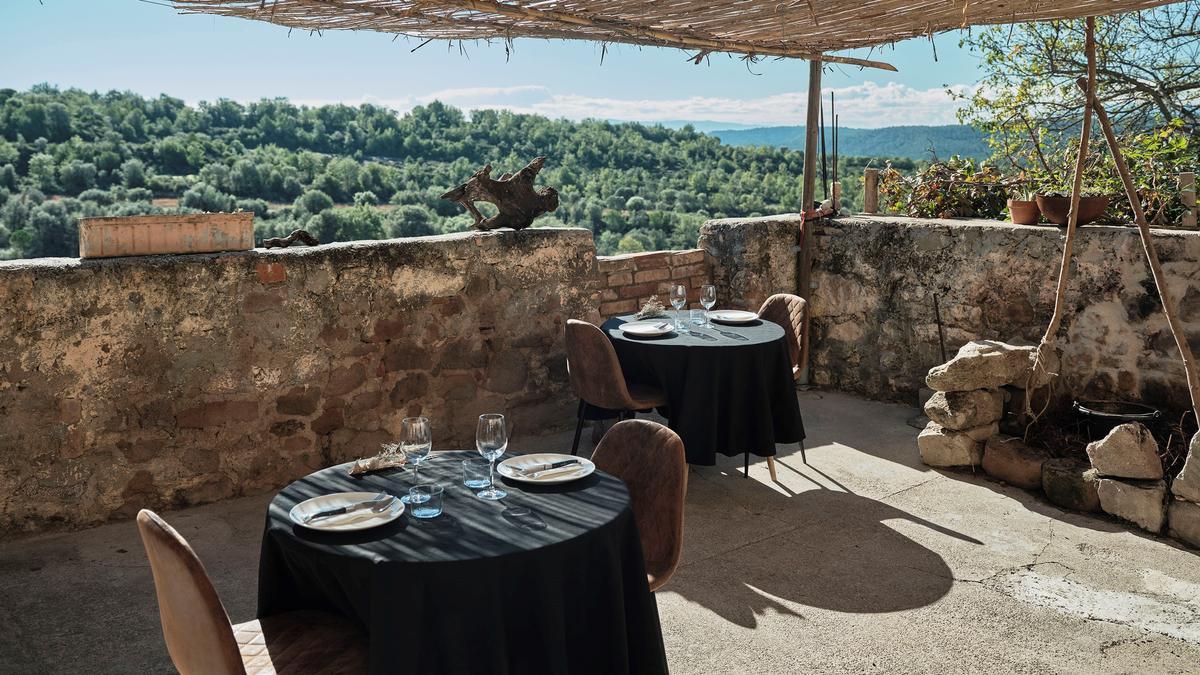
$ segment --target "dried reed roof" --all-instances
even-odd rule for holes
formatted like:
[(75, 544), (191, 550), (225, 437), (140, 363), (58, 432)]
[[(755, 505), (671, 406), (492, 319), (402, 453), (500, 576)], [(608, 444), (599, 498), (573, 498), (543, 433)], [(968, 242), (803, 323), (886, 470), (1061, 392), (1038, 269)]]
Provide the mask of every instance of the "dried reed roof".
[(174, 0), (174, 5), (183, 12), (216, 14), (261, 20), (303, 30), (370, 30), (431, 39), (464, 40), (530, 37), (570, 39), (659, 46), (750, 55), (813, 58), (824, 54), (823, 60), (894, 69), (881, 62), (826, 55), (834, 51), (878, 45), (973, 25), (1001, 24), (1107, 15), (1170, 4), (1175, 0), (508, 0), (501, 2), (494, 0)]

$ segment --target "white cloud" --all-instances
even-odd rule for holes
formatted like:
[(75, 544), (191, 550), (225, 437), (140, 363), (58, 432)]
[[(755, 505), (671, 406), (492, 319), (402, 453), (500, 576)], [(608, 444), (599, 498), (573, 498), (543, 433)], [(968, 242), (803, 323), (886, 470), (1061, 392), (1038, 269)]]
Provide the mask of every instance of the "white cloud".
[[(629, 99), (554, 92), (542, 85), (520, 85), (508, 87), (480, 87), (447, 89), (401, 98), (380, 98), (368, 95), (356, 100), (343, 100), (347, 104), (373, 103), (402, 111), (435, 100), (466, 109), (496, 108), (568, 119), (592, 118), (649, 122), (673, 120), (712, 121), (767, 126), (803, 124), (806, 114), (806, 92), (776, 94), (752, 98), (730, 98), (717, 96), (653, 99)], [(962, 105), (941, 88), (919, 89), (893, 82), (882, 84), (868, 81), (860, 84), (825, 90), (825, 97), (831, 90), (835, 94), (840, 124), (846, 127), (873, 128), (902, 125), (952, 124), (957, 122), (955, 114)], [(969, 94), (975, 85), (950, 85), (951, 90)], [(330, 101), (298, 101), (297, 103), (318, 104)]]

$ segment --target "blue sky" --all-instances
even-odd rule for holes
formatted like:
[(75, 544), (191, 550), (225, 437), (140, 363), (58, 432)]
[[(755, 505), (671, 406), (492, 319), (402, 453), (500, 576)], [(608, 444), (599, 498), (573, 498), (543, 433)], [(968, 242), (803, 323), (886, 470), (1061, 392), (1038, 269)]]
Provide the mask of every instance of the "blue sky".
[[(128, 89), (148, 96), (164, 93), (193, 102), (223, 98), (245, 101), (280, 96), (304, 103), (372, 102), (403, 110), (435, 98), (463, 108), (498, 107), (575, 119), (590, 117), (641, 121), (702, 120), (758, 125), (803, 124), (808, 65), (801, 60), (766, 61), (753, 65), (715, 54), (707, 65), (693, 66), (679, 50), (610, 45), (602, 63), (599, 45), (584, 42), (519, 40), (507, 62), (502, 44), (466, 43), (466, 55), (439, 42), (412, 52), (419, 40), (365, 32), (326, 32), (320, 37), (261, 22), (210, 16), (181, 15), (165, 5), (129, 0), (0, 0), (0, 87), (23, 89), (41, 82), (90, 90)], [(944, 93), (945, 87), (970, 88), (979, 78), (978, 59), (959, 47), (957, 33), (937, 36), (937, 63), (928, 39), (914, 39), (873, 54), (899, 67), (899, 73), (843, 67), (825, 71), (824, 87), (837, 93), (842, 125), (857, 127), (954, 123), (955, 104)]]

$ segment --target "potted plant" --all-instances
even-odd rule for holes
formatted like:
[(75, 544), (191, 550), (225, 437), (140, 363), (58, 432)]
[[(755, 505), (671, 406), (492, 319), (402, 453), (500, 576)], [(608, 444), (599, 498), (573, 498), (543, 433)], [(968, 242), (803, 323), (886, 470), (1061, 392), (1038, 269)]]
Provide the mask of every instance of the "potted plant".
[(1008, 198), (1007, 205), (1013, 224), (1034, 225), (1038, 223), (1041, 212), (1032, 190), (1025, 190), (1017, 194), (1017, 198)]
[[(1055, 170), (1047, 172), (1035, 197), (1039, 209), (1048, 222), (1061, 226), (1067, 226), (1069, 217), (1074, 168), (1071, 152), (1067, 152), (1064, 156), (1062, 165)], [(1110, 187), (1113, 179), (1110, 169), (1096, 156), (1089, 158), (1084, 168), (1078, 224), (1082, 225), (1099, 220), (1105, 215), (1109, 204)]]
[[(1037, 194), (1035, 198), (1037, 206), (1045, 218), (1050, 222), (1060, 226), (1068, 225), (1071, 200), (1069, 191), (1050, 191), (1044, 194)], [(1083, 225), (1100, 219), (1105, 213), (1109, 204), (1109, 197), (1105, 195), (1088, 194), (1086, 189), (1080, 201), (1078, 224)]]

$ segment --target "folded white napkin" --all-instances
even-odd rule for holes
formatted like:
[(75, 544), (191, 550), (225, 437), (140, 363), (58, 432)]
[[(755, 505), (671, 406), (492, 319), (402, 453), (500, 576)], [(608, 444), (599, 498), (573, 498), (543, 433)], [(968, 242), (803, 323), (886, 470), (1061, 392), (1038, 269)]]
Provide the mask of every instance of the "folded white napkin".
[(544, 478), (556, 477), (571, 474), (583, 470), (584, 466), (580, 464), (575, 464), (567, 466), (539, 471), (525, 476), (527, 479), (538, 480)]
[(350, 525), (362, 522), (376, 518), (389, 516), (394, 508), (394, 505), (387, 510), (377, 513), (368, 508), (357, 511), (316, 519), (308, 523), (309, 527), (326, 528), (332, 528)]

